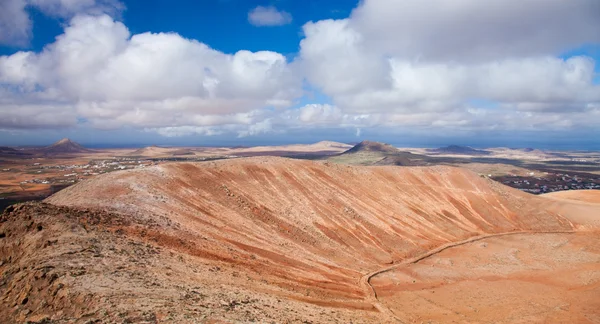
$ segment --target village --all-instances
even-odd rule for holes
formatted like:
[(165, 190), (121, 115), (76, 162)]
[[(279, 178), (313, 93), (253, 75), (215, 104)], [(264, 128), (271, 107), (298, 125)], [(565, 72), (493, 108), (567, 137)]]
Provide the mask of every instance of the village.
[(540, 172), (536, 173), (532, 172), (527, 176), (518, 176), (514, 175), (493, 177), (493, 179), (511, 187), (534, 194), (540, 194), (558, 191), (567, 190), (600, 189), (600, 175), (585, 173), (562, 173)]
[(120, 170), (133, 169), (140, 169), (158, 163), (148, 159), (141, 160), (128, 158), (114, 158), (116, 159), (91, 161), (85, 164), (46, 164), (41, 162), (37, 162), (30, 164), (26, 164), (24, 169), (18, 170), (14, 168), (8, 168), (2, 169), (2, 172), (12, 173), (17, 172), (29, 175), (28, 179), (18, 182), (22, 185), (31, 184), (54, 185), (61, 185), (72, 184), (84, 179), (101, 174)]
[(40, 185), (55, 186), (62, 188), (97, 175), (116, 171), (132, 169), (141, 169), (149, 166), (167, 162), (180, 161), (205, 161), (226, 158), (226, 157), (218, 156), (214, 157), (174, 158), (143, 158), (143, 159), (132, 157), (115, 157), (111, 159), (92, 160), (84, 164), (46, 164), (47, 160), (26, 164), (22, 167), (18, 168), (5, 168), (0, 170), (4, 173), (16, 173), (26, 175), (25, 179), (19, 182), (20, 185), (36, 184)]

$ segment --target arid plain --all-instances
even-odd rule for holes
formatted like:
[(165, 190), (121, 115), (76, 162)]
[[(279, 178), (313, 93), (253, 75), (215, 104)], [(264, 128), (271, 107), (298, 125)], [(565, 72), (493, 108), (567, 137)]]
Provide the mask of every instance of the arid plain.
[[(464, 154), (457, 160), (409, 152), (380, 143), (364, 142), (355, 146), (326, 142), (310, 145), (252, 148), (149, 148), (134, 150), (67, 152), (30, 157), (40, 165), (58, 159), (57, 165), (90, 165), (72, 168), (67, 172), (79, 174), (90, 168), (99, 170), (40, 202), (6, 208), (0, 223), (1, 318), (9, 322), (54, 323), (125, 322), (222, 323), (236, 322), (443, 323), (447, 322), (510, 323), (597, 323), (600, 319), (600, 190), (574, 190), (535, 195), (505, 185), (484, 173), (470, 170)], [(502, 172), (533, 172), (523, 166), (501, 164)], [(497, 159), (489, 166), (500, 168)], [(473, 165), (487, 165), (478, 159)]]

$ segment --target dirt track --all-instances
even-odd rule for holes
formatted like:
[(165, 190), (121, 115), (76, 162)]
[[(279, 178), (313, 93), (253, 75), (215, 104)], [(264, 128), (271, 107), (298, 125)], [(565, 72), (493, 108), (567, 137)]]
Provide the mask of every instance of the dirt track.
[(378, 294), (378, 301), (406, 323), (430, 322), (434, 323), (457, 322), (500, 323), (597, 323), (600, 318), (600, 299), (600, 243), (597, 232), (578, 232), (573, 233), (543, 234), (529, 233), (492, 237), (450, 248), (415, 263), (406, 264), (373, 277), (371, 283)]
[(369, 300), (371, 300), (377, 309), (384, 314), (401, 323), (404, 321), (397, 316), (388, 308), (380, 303), (375, 289), (370, 282), (372, 278), (378, 275), (398, 268), (409, 264), (413, 264), (430, 257), (443, 251), (450, 248), (478, 241), (489, 238), (506, 236), (510, 235), (527, 234), (554, 234), (575, 233), (575, 231), (554, 231), (544, 232), (522, 231), (517, 232), (512, 232), (488, 234), (470, 238), (457, 242), (448, 243), (416, 257), (402, 261), (396, 264), (376, 270), (361, 277), (359, 283), (364, 289)]

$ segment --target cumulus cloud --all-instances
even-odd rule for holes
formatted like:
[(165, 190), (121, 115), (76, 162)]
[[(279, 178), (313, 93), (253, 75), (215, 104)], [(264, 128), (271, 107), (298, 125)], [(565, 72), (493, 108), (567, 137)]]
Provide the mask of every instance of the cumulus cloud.
[[(240, 124), (247, 125), (257, 122), (258, 111), (267, 107), (278, 109), (291, 105), (293, 99), (301, 93), (301, 79), (293, 73), (285, 57), (278, 53), (265, 51), (258, 52), (240, 51), (232, 55), (219, 52), (198, 41), (186, 39), (174, 33), (148, 33), (132, 35), (123, 24), (106, 15), (90, 16), (76, 16), (55, 43), (48, 45), (41, 53), (19, 52), (13, 55), (0, 57), (0, 87), (8, 97), (4, 99), (10, 103), (0, 103), (0, 111), (4, 114), (15, 109), (15, 105), (29, 105), (41, 113), (60, 103), (65, 107), (64, 114), (71, 114), (67, 120), (83, 118), (95, 128), (114, 128), (129, 126), (141, 128), (160, 129), (163, 134), (175, 134), (181, 125), (186, 131), (217, 125)], [(26, 127), (28, 122), (21, 120), (20, 127)], [(203, 131), (204, 135), (216, 133)], [(48, 126), (60, 126), (50, 122)]]
[(366, 114), (362, 114), (346, 112), (338, 107), (329, 105), (311, 104), (270, 117), (274, 129), (333, 129), (338, 128), (355, 129), (359, 137), (363, 129), (393, 130), (398, 129), (408, 130), (413, 129), (429, 130), (435, 132), (453, 132), (501, 130), (505, 131), (538, 130), (563, 130), (567, 128), (578, 127), (595, 128), (600, 120), (600, 104), (589, 104), (582, 108), (567, 110), (546, 111), (542, 114), (529, 108), (525, 109), (517, 104), (503, 104), (494, 108), (481, 108), (465, 103), (450, 107), (441, 112), (434, 111), (418, 110), (410, 112), (398, 112), (383, 110)]
[(288, 24), (292, 22), (292, 18), (291, 14), (285, 11), (281, 11), (273, 6), (263, 7), (265, 6), (257, 6), (248, 13), (248, 20), (252, 25), (257, 26), (279, 26)]
[(376, 125), (379, 121), (376, 115), (344, 113), (339, 107), (327, 104), (308, 104), (299, 108), (288, 110), (270, 117), (275, 128), (280, 128), (284, 129), (293, 128), (331, 128), (366, 127), (370, 127)]
[(271, 119), (267, 119), (250, 125), (244, 129), (237, 132), (239, 137), (255, 136), (254, 135), (269, 133), (273, 131), (273, 127)]
[(0, 2), (0, 44), (19, 46), (25, 46), (30, 38), (32, 25), (30, 18), (25, 9), (26, 4), (25, 0), (4, 0)]
[(314, 124), (327, 123), (338, 123), (342, 120), (343, 116), (340, 109), (337, 107), (326, 104), (323, 105), (319, 104), (310, 104), (300, 108), (299, 120), (302, 122)]
[(378, 52), (408, 59), (472, 62), (481, 60), (485, 61), (518, 57), (532, 57), (559, 54), (566, 49), (570, 49), (586, 44), (600, 42), (600, 18), (600, 2), (593, 0), (530, 0), (516, 1), (494, 0), (483, 1), (473, 0), (405, 0), (397, 1), (375, 0), (365, 0), (353, 12), (349, 21), (350, 29), (359, 32), (366, 45)]
[(30, 129), (59, 128), (70, 127), (75, 125), (77, 121), (76, 117), (71, 107), (59, 104), (40, 105), (38, 104), (12, 104), (0, 103), (0, 109), (2, 116), (0, 119), (0, 129)]
[(144, 130), (148, 131), (155, 132), (163, 136), (168, 137), (177, 137), (194, 135), (211, 136), (220, 135), (224, 131), (217, 127), (203, 126), (178, 126), (176, 127), (147, 128)]
[[(347, 19), (307, 22), (297, 59), (291, 63), (280, 53), (268, 51), (253, 52), (241, 50), (233, 54), (222, 53), (197, 40), (186, 39), (175, 33), (146, 33), (132, 35), (126, 26), (114, 18), (123, 9), (116, 0), (8, 0), (2, 3), (11, 15), (18, 28), (0, 33), (0, 39), (22, 39), (28, 35), (31, 22), (23, 9), (30, 4), (55, 17), (73, 17), (66, 26), (63, 34), (39, 53), (24, 51), (0, 58), (0, 129), (14, 129), (75, 126), (79, 124), (102, 129), (130, 127), (170, 136), (235, 134), (240, 137), (299, 130), (346, 128), (359, 134), (375, 128), (379, 131), (416, 129), (441, 132), (480, 130), (534, 130), (595, 128), (600, 122), (600, 86), (597, 81), (597, 62), (591, 57), (561, 55), (587, 44), (600, 45), (600, 3), (596, 0), (524, 0), (517, 3), (501, 0), (442, 0), (362, 1)], [(261, 26), (290, 23), (291, 16), (272, 7), (257, 7), (248, 14), (249, 21)], [(331, 104), (315, 103), (296, 108), (295, 103), (306, 92), (302, 89), (317, 89), (331, 99)]]
[[(562, 1), (558, 0), (530, 0), (515, 2), (499, 0), (484, 1), (408, 0), (398, 1), (364, 0), (347, 19), (310, 22), (303, 27), (305, 38), (301, 42), (300, 63), (310, 83), (333, 99), (337, 116), (362, 116), (361, 121), (384, 126), (434, 126), (446, 128), (475, 128), (482, 126), (509, 129), (515, 125), (548, 128), (560, 119), (563, 126), (589, 124), (582, 112), (594, 117), (589, 107), (600, 102), (600, 86), (594, 82), (596, 62), (592, 58), (583, 56), (560, 58), (560, 54), (586, 44), (599, 44), (600, 2), (593, 0)], [(496, 103), (496, 107), (473, 107), (472, 101), (481, 100)], [(492, 125), (489, 118), (496, 119)]]
[(125, 8), (124, 4), (117, 0), (14, 0), (2, 0), (0, 3), (0, 44), (21, 47), (26, 47), (31, 37), (32, 22), (26, 9), (29, 7), (40, 11), (46, 15), (57, 18), (69, 19), (78, 14), (100, 15), (107, 14), (117, 18)]

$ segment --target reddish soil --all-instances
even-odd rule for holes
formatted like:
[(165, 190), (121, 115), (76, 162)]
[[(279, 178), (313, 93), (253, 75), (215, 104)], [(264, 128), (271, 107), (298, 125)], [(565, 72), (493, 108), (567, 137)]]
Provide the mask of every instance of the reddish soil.
[[(2, 318), (12, 322), (47, 317), (58, 322), (85, 322), (91, 319), (107, 321), (194, 322), (210, 320), (280, 322), (381, 322), (420, 319), (411, 313), (394, 313), (398, 308), (391, 299), (396, 292), (385, 279), (394, 270), (372, 277), (372, 283), (379, 301), (364, 280), (366, 275), (404, 262), (441, 246), (484, 235), (512, 232), (566, 232), (595, 230), (594, 214), (598, 209), (587, 209), (587, 218), (581, 219), (566, 209), (557, 211), (563, 202), (553, 201), (550, 209), (547, 199), (526, 194), (480, 177), (470, 171), (449, 167), (356, 167), (279, 158), (252, 158), (199, 163), (168, 163), (144, 169), (110, 173), (87, 180), (64, 190), (45, 200), (50, 204), (31, 204), (5, 214), (0, 230), (5, 235), (0, 240)], [(582, 264), (596, 260), (585, 254)], [(51, 294), (60, 282), (62, 293)]]
[(407, 322), (422, 323), (463, 322), (482, 323), (600, 323), (600, 241), (597, 233), (582, 232), (571, 234), (520, 234), (490, 238), (448, 249), (416, 263), (403, 266), (371, 278), (371, 282), (383, 304), (391, 309), (394, 315)]

